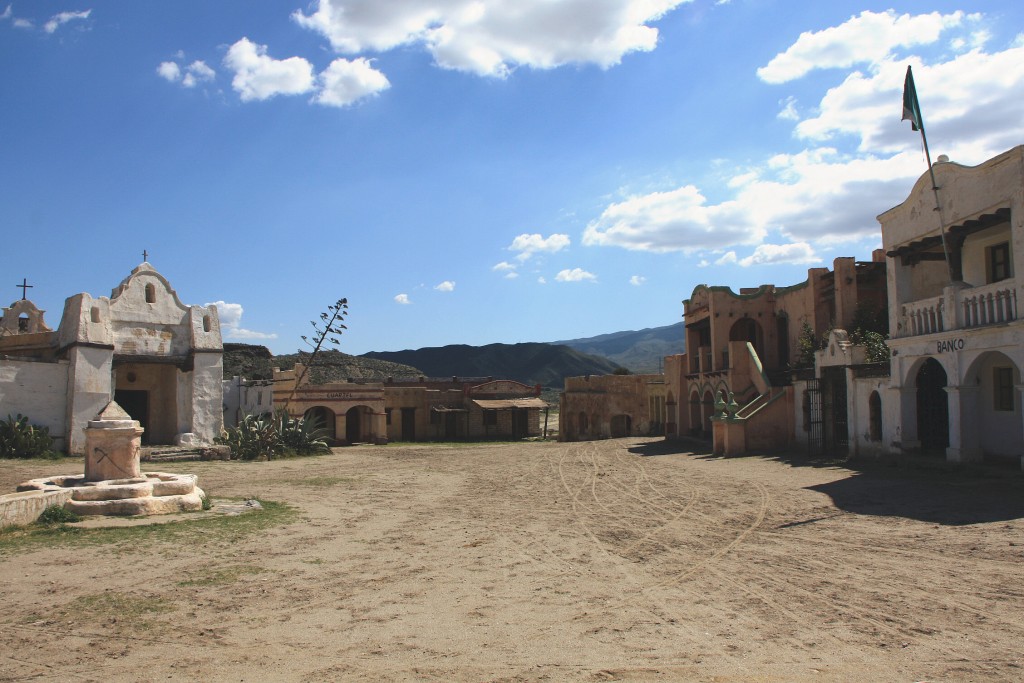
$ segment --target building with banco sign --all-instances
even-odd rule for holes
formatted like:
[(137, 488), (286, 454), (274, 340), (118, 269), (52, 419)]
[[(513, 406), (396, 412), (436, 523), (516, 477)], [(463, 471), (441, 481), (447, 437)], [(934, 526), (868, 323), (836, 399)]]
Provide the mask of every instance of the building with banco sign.
[[(933, 165), (941, 210), (937, 212), (930, 174), (923, 173), (904, 202), (878, 216), (886, 255), (890, 260), (888, 283), (890, 324), (891, 384), (878, 392), (876, 412), (885, 452), (931, 452), (954, 462), (1018, 461), (1024, 466), (1024, 387), (1020, 378), (1024, 362), (1024, 322), (1018, 316), (1024, 274), (1024, 146), (1018, 146), (971, 168), (941, 158)], [(940, 219), (945, 226), (944, 237), (939, 232)]]

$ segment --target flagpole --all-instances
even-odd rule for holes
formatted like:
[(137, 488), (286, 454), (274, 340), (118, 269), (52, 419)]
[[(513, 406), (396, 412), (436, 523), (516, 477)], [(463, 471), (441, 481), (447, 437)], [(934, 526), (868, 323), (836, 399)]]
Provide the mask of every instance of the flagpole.
[(935, 201), (935, 210), (938, 214), (940, 235), (950, 283), (955, 282), (946, 241), (944, 228), (945, 222), (941, 202), (939, 196), (939, 190), (932, 163), (919, 103), (913, 78), (911, 66), (908, 65), (905, 81), (904, 90), (903, 116), (901, 120), (911, 120), (912, 130), (919, 130), (921, 134)]

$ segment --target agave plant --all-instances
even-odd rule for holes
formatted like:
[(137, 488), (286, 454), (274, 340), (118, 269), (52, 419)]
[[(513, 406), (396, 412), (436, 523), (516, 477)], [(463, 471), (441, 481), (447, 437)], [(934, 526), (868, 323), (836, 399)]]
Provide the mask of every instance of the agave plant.
[(270, 414), (250, 415), (243, 417), (241, 421), (237, 427), (227, 428), (222, 436), (217, 438), (215, 442), (230, 446), (233, 458), (244, 460), (262, 460), (275, 459), (281, 447), (281, 441), (276, 422)]
[(318, 415), (305, 418), (291, 418), (283, 409), (277, 415), (278, 429), (283, 449), (282, 455), (310, 455), (330, 452), (330, 448), (324, 439), (328, 433), (324, 427)]

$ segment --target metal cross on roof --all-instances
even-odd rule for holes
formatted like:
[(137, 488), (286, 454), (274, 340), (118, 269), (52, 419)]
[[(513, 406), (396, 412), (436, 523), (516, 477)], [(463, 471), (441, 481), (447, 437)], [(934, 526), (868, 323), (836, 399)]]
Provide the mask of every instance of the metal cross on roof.
[(23, 293), (22, 300), (26, 300), (26, 294), (28, 288), (32, 288), (33, 286), (27, 284), (27, 279), (23, 277), (23, 283), (15, 286), (23, 289)]
[(143, 253), (144, 262), (148, 262), (148, 251), (144, 250)]

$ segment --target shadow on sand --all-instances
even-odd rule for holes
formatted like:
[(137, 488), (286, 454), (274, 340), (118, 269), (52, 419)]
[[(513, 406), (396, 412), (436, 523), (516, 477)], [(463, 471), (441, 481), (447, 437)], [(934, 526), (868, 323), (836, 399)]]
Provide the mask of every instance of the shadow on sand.
[[(837, 508), (854, 514), (899, 517), (943, 525), (965, 525), (1024, 519), (1024, 478), (1017, 469), (1007, 466), (952, 466), (933, 458), (897, 458), (878, 460), (863, 460), (838, 457), (809, 459), (806, 455), (779, 452), (742, 457), (773, 460), (790, 467), (827, 468), (848, 474), (834, 481), (807, 487), (830, 497)], [(723, 458), (713, 454), (711, 443), (694, 439), (675, 441), (651, 441), (628, 448), (630, 452), (643, 457), (678, 455), (710, 460)]]

